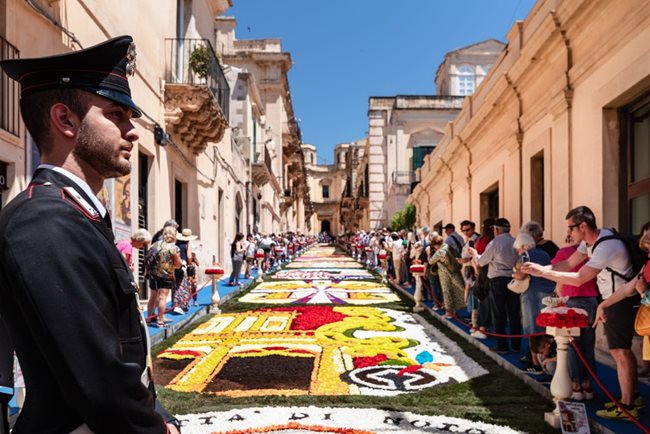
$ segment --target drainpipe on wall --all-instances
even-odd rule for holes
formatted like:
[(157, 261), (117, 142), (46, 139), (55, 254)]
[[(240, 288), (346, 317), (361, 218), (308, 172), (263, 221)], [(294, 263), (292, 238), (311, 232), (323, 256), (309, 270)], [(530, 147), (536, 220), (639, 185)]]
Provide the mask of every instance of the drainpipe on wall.
[(568, 159), (568, 175), (569, 209), (573, 208), (573, 188), (572, 151), (572, 107), (573, 89), (571, 83), (569, 72), (573, 64), (572, 55), (572, 51), (569, 40), (566, 33), (566, 29), (562, 26), (556, 10), (551, 10), (550, 13), (556, 28), (559, 32), (564, 44), (566, 51), (566, 67), (564, 72), (565, 80), (565, 86), (563, 90), (565, 101), (567, 105), (567, 137)]
[(472, 159), (472, 153), (469, 147), (466, 142), (464, 142), (459, 136), (459, 140), (462, 146), (464, 147), (468, 154), (467, 175), (469, 205), (469, 215), (471, 219), (472, 213), (472, 175), (471, 171)]
[(448, 170), (450, 174), (450, 178), (448, 196), (448, 202), (451, 204), (450, 221), (453, 221), (453, 189), (452, 185), (454, 180), (454, 174), (451, 168), (447, 162), (442, 158), (439, 159)]
[(427, 223), (422, 226), (429, 226), (430, 224), (431, 216), (431, 212), (430, 208), (431, 204), (431, 199), (428, 188), (427, 190), (426, 188), (425, 191), (427, 195), (428, 200), (427, 203), (427, 211), (426, 216), (427, 214), (426, 222)]
[[(522, 147), (524, 135), (521, 125), (521, 121), (523, 110), (522, 98), (517, 88), (513, 83), (507, 72), (505, 72), (504, 76), (507, 82), (508, 86), (512, 88), (518, 102), (518, 110), (516, 122), (517, 126), (515, 133), (515, 137), (518, 145), (519, 173), (519, 191), (521, 196), (523, 192), (523, 151)], [(523, 202), (520, 198), (519, 203), (519, 225), (523, 225)]]

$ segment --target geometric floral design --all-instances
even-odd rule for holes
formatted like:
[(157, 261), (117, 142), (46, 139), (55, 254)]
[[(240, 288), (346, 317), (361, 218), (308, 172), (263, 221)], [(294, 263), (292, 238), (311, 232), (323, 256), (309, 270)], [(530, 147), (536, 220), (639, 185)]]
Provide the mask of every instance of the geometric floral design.
[(399, 301), (399, 297), (389, 288), (378, 282), (315, 280), (310, 281), (296, 280), (278, 282), (266, 282), (260, 284), (239, 299), (240, 302), (274, 304), (345, 304), (364, 305), (384, 303)]
[(285, 267), (290, 269), (297, 268), (312, 268), (343, 269), (360, 269), (365, 267), (363, 265), (355, 261), (338, 261), (334, 259), (324, 258), (319, 259), (307, 260), (300, 262), (295, 261), (290, 263)]
[(186, 335), (171, 347), (159, 354), (154, 366), (157, 377), (168, 379), (166, 387), (181, 392), (199, 392), (227, 396), (298, 395), (376, 395), (389, 396), (464, 381), (488, 372), (464, 354), (459, 347), (426, 322), (419, 323), (412, 314), (393, 310), (362, 306), (296, 306), (290, 307), (267, 308), (237, 313), (227, 313), (215, 316)]
[(268, 277), (277, 280), (351, 280), (374, 279), (375, 277), (369, 271), (362, 269), (329, 269), (308, 268), (304, 269), (280, 270)]

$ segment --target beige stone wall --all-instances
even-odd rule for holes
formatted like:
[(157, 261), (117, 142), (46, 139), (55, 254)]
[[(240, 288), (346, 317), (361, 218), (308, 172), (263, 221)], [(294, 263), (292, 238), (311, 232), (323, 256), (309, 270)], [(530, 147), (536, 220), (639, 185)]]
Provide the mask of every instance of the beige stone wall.
[[(337, 234), (341, 231), (340, 222), (340, 216), (339, 211), (342, 189), (345, 182), (344, 173), (344, 169), (340, 169), (336, 163), (331, 165), (309, 165), (307, 170), (308, 174), (307, 178), (311, 193), (311, 200), (314, 206), (314, 214), (311, 218), (312, 232), (317, 234), (321, 231), (323, 219), (329, 221), (331, 233)], [(329, 185), (329, 198), (324, 198), (322, 194), (322, 185)]]

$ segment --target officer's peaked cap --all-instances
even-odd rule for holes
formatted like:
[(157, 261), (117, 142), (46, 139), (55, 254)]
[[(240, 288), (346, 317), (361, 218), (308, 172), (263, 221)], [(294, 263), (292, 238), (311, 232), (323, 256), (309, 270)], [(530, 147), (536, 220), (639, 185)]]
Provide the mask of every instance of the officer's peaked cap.
[(21, 96), (43, 90), (58, 88), (73, 88), (85, 90), (109, 99), (132, 110), (134, 118), (141, 116), (141, 112), (132, 99), (127, 77), (135, 72), (135, 47), (131, 36), (120, 36), (86, 49), (58, 55), (36, 58), (3, 60), (0, 65), (7, 75), (21, 84)]

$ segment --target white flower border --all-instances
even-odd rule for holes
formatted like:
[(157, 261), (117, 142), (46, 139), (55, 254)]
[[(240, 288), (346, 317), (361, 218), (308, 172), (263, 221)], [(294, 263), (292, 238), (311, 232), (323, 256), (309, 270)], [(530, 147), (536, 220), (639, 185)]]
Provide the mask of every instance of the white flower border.
[(259, 407), (198, 414), (180, 415), (176, 417), (181, 421), (183, 434), (199, 434), (226, 433), (237, 430), (258, 429), (275, 425), (284, 425), (292, 422), (308, 426), (322, 426), (336, 428), (347, 428), (371, 431), (378, 434), (385, 433), (456, 433), (479, 434), (513, 434), (521, 432), (508, 427), (441, 415), (435, 416), (421, 415), (409, 412), (362, 408), (311, 407)]

